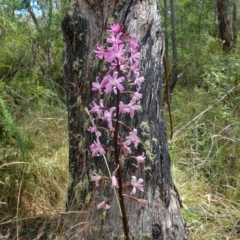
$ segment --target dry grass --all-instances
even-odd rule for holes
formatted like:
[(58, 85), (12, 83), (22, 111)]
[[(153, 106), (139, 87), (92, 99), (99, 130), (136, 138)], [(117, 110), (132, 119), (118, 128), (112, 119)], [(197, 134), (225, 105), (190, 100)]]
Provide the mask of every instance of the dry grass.
[(172, 170), (173, 177), (182, 200), (184, 208), (181, 210), (186, 221), (191, 234), (192, 239), (197, 240), (201, 240), (205, 239), (210, 240), (215, 240), (224, 239), (235, 240), (240, 239), (240, 206), (235, 202), (231, 202), (222, 195), (213, 192), (207, 180), (202, 177), (196, 172), (189, 170), (181, 170), (173, 165)]
[[(32, 119), (31, 121), (28, 120), (28, 125), (24, 126), (22, 130), (33, 136), (34, 136), (34, 149), (30, 151), (29, 156), (31, 165), (26, 169), (26, 173), (30, 178), (30, 184), (33, 184), (33, 191), (29, 191), (22, 195), (22, 199), (28, 209), (30, 209), (29, 214), (34, 216), (43, 214), (46, 215), (51, 214), (52, 210), (57, 209), (63, 209), (65, 202), (69, 176), (68, 171), (68, 160), (67, 117), (66, 112), (60, 111), (47, 113), (43, 110), (37, 113), (37, 117)], [(28, 116), (36, 116), (34, 113), (30, 112)]]

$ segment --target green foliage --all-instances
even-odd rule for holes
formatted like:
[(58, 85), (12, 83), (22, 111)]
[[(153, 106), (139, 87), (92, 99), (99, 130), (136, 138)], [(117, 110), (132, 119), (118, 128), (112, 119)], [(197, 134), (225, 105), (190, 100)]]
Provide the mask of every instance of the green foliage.
[(37, 20), (37, 23), (32, 21), (31, 16), (25, 6), (20, 2), (15, 6), (17, 4), (9, 4), (10, 0), (5, 0), (0, 6), (3, 9), (0, 12), (0, 31), (1, 29), (0, 40), (1, 45), (0, 54), (0, 79), (6, 83), (6, 85), (13, 81), (21, 82), (24, 84), (30, 80), (34, 87), (45, 87), (55, 92), (61, 93), (61, 98), (65, 96), (63, 94), (62, 58), (62, 50), (63, 50), (61, 34), (61, 23), (64, 13), (63, 9), (67, 7), (67, 3), (63, 1), (44, 1), (32, 2), (30, 7)]
[[(192, 224), (192, 239), (239, 239), (238, 228), (235, 222), (239, 222), (240, 202), (240, 151), (240, 126), (239, 122), (240, 116), (240, 51), (239, 40), (235, 48), (232, 48), (229, 54), (223, 53), (223, 43), (218, 37), (218, 19), (216, 7), (213, 1), (181, 0), (175, 2), (178, 52), (178, 70), (182, 75), (178, 82), (171, 100), (171, 105), (174, 128), (173, 137), (169, 143), (170, 153), (173, 164), (173, 176), (181, 195), (185, 198), (183, 214), (187, 222)], [(229, 19), (231, 28), (232, 20), (232, 5), (233, 1), (229, 1)], [(167, 29), (170, 45), (171, 28)], [(170, 26), (170, 11), (168, 11), (168, 26)], [(171, 46), (169, 46), (169, 59), (171, 59)], [(163, 10), (163, 1), (159, 2)], [(238, 12), (238, 23), (240, 18), (240, 13)], [(240, 2), (237, 0), (238, 10)], [(168, 123), (167, 112), (165, 115)], [(214, 203), (210, 202), (212, 197)]]
[(0, 142), (2, 146), (12, 145), (13, 144), (13, 140), (16, 140), (18, 146), (22, 153), (24, 153), (24, 143), (22, 137), (15, 124), (13, 119), (6, 106), (4, 101), (0, 94)]
[[(0, 5), (0, 123), (0, 191), (1, 217), (9, 220), (16, 215), (16, 209), (20, 206), (20, 213), (24, 216), (28, 215), (41, 214), (43, 205), (50, 207), (61, 207), (65, 200), (66, 185), (68, 181), (67, 160), (67, 147), (66, 142), (62, 143), (66, 137), (66, 118), (63, 119), (59, 113), (65, 105), (63, 86), (62, 65), (62, 53), (63, 49), (61, 29), (61, 23), (68, 1), (31, 1), (29, 6), (22, 4), (28, 1), (14, 0), (1, 0)], [(30, 7), (37, 20), (37, 24), (30, 15), (28, 7)], [(63, 185), (59, 186), (60, 181)]]
[[(225, 93), (227, 89), (237, 85), (240, 81), (240, 60), (239, 55), (240, 51), (240, 47), (238, 47), (228, 54), (226, 54), (220, 49), (220, 45), (218, 40), (211, 38), (206, 46), (206, 53), (208, 56), (203, 66), (205, 73), (201, 76), (203, 79), (203, 87), (211, 93), (218, 97)], [(235, 97), (239, 96), (239, 90), (235, 92)]]
[[(213, 185), (216, 190), (226, 195), (227, 197), (237, 199), (235, 196), (240, 197), (240, 192), (236, 193), (239, 188), (238, 178), (240, 173), (239, 162), (239, 154), (236, 149), (240, 148), (239, 143), (240, 131), (238, 126), (240, 110), (239, 100), (240, 92), (240, 60), (239, 56), (240, 52), (240, 46), (238, 45), (228, 54), (224, 53), (222, 49), (223, 43), (218, 38), (218, 21), (215, 6), (212, 1), (182, 0), (176, 2), (176, 16), (178, 51), (178, 62), (179, 72), (183, 72), (183, 76), (179, 81), (178, 92), (172, 97), (172, 111), (174, 123), (181, 126), (185, 122), (190, 121), (199, 114), (199, 118), (189, 124), (182, 132), (184, 138), (179, 142), (181, 146), (180, 148), (186, 151), (184, 159), (189, 159), (189, 163), (183, 162), (190, 167), (195, 168), (207, 178)], [(199, 159), (198, 163), (191, 162), (191, 158), (195, 159)], [(229, 14), (232, 8), (232, 3), (230, 0), (229, 5)], [(212, 109), (203, 112), (212, 105)], [(172, 29), (166, 29), (170, 33)], [(233, 88), (230, 94), (228, 91)]]
[[(38, 8), (31, 3), (32, 10), (36, 17), (39, 24), (35, 25), (22, 1), (4, 0), (0, 2), (0, 42), (1, 46), (0, 51), (0, 128), (0, 137), (1, 151), (4, 157), (0, 161), (3, 164), (13, 161), (15, 155), (20, 153), (27, 158), (28, 152), (34, 146), (33, 139), (23, 135), (19, 127), (24, 117), (28, 113), (30, 109), (38, 109), (47, 104), (53, 105), (57, 103), (59, 107), (64, 105), (63, 79), (61, 70), (62, 62), (62, 41), (60, 31), (60, 23), (63, 16), (63, 9), (66, 4), (64, 1), (57, 3), (53, 1), (42, 1), (38, 2)], [(60, 7), (57, 11), (56, 6)], [(55, 9), (52, 8), (55, 3)]]

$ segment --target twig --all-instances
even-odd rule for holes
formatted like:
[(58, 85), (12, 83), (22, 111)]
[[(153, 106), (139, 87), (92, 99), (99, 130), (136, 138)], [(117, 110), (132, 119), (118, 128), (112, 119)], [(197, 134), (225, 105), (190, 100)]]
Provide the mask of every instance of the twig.
[(12, 163), (7, 163), (0, 166), (0, 169), (6, 166), (8, 166), (16, 164), (23, 164), (21, 163), (30, 164), (27, 162), (10, 162)]

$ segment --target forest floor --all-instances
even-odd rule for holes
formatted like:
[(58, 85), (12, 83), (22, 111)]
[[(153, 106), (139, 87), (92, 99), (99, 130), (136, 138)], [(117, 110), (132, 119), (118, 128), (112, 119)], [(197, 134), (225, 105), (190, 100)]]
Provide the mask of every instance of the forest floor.
[[(29, 147), (27, 159), (26, 160), (27, 164), (18, 164), (11, 170), (12, 165), (7, 166), (7, 170), (12, 174), (7, 177), (0, 179), (5, 191), (1, 191), (0, 208), (0, 239), (21, 240), (48, 240), (67, 239), (67, 233), (72, 229), (65, 222), (68, 217), (65, 211), (65, 205), (69, 178), (68, 171), (68, 146), (67, 115), (66, 111), (56, 107), (48, 108), (44, 107), (35, 111), (30, 110), (24, 114), (19, 121), (20, 130), (24, 132), (24, 135), (32, 139), (34, 146)], [(169, 148), (172, 161), (172, 171), (173, 179), (180, 194), (183, 204), (182, 213), (193, 240), (235, 240), (240, 239), (240, 202), (232, 199), (228, 197), (214, 187), (208, 176), (198, 169), (206, 164), (206, 159), (199, 158), (199, 152), (194, 151), (190, 146), (186, 144), (185, 148), (181, 147), (184, 142), (181, 140), (188, 138), (187, 134), (192, 134), (193, 128), (186, 129), (169, 141)], [(4, 177), (5, 167), (0, 166)], [(17, 156), (11, 161), (17, 163), (18, 161)], [(168, 117), (166, 117), (167, 125), (169, 129)], [(175, 124), (178, 130), (180, 127)], [(16, 169), (18, 173), (16, 178)], [(193, 114), (197, 115), (198, 111)]]

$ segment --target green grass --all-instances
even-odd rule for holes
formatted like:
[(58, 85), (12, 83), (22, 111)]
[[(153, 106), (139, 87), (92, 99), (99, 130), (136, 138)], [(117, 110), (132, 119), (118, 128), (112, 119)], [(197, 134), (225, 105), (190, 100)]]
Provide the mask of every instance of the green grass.
[[(208, 93), (196, 88), (192, 93), (178, 87), (174, 92), (171, 104), (173, 117), (174, 129), (173, 139), (169, 141), (169, 147), (172, 163), (172, 170), (173, 178), (182, 199), (184, 207), (182, 213), (190, 230), (192, 239), (205, 239), (209, 240), (226, 239), (233, 240), (240, 239), (240, 154), (239, 150), (240, 146), (239, 140), (240, 130), (234, 123), (240, 110), (240, 104), (233, 109), (227, 106), (230, 102), (221, 102), (210, 109), (201, 115), (216, 99)], [(169, 128), (167, 112), (165, 114), (168, 130)], [(194, 117), (196, 121), (191, 121)]]

